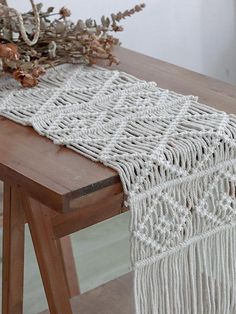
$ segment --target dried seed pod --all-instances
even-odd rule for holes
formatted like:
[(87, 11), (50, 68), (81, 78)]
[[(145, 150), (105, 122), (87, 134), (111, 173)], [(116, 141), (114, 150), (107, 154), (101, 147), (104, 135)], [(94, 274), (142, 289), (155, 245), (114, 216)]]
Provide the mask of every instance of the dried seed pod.
[(116, 25), (112, 25), (112, 29), (116, 32), (120, 32), (124, 30), (125, 29), (121, 26)]
[(136, 5), (134, 8), (136, 12), (140, 12), (142, 9), (143, 8), (139, 5)]
[(71, 11), (67, 8), (64, 6), (59, 10), (59, 13), (61, 16), (65, 18), (66, 17), (72, 16), (71, 15)]

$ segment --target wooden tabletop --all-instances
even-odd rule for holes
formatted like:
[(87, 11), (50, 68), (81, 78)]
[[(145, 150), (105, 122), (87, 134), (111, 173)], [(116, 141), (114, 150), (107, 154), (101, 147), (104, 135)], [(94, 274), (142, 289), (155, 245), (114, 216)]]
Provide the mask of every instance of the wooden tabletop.
[[(117, 185), (121, 185), (118, 174), (113, 170), (106, 167), (99, 163), (94, 162), (78, 154), (67, 148), (55, 145), (48, 139), (39, 135), (30, 127), (25, 127), (8, 120), (0, 116), (0, 180), (9, 180), (17, 184), (24, 186), (32, 196), (59, 211), (64, 211), (68, 210), (70, 201), (75, 199), (103, 189), (109, 186), (113, 186), (117, 192)], [(121, 61), (120, 65), (115, 67), (139, 78), (157, 82), (160, 87), (166, 88), (184, 94), (191, 94), (199, 96), (199, 101), (230, 113), (236, 113), (236, 87), (208, 77), (170, 64), (123, 48), (118, 48), (117, 53)]]

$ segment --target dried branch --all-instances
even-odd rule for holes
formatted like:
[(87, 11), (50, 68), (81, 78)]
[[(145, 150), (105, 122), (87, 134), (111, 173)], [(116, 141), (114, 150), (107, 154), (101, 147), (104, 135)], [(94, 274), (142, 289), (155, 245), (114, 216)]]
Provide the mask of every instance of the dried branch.
[[(25, 87), (34, 86), (38, 84), (39, 76), (46, 72), (42, 69), (67, 62), (72, 63), (82, 63), (90, 65), (98, 62), (98, 60), (107, 60), (108, 64), (117, 63), (120, 61), (113, 55), (113, 47), (119, 44), (119, 40), (110, 33), (123, 31), (123, 27), (118, 23), (122, 20), (142, 10), (146, 4), (137, 5), (130, 10), (113, 14), (109, 17), (102, 16), (101, 21), (98, 22), (92, 19), (78, 20), (76, 24), (69, 20), (71, 13), (68, 8), (62, 7), (58, 12), (54, 12), (54, 8), (50, 7), (45, 11), (42, 10), (43, 5), (40, 3), (35, 5), (33, 0), (31, 0), (32, 11), (21, 14), (14, 9), (7, 6), (0, 0), (0, 33), (0, 66), (2, 66), (2, 72), (13, 73), (13, 77)], [(52, 19), (52, 15), (57, 15), (57, 18)], [(9, 32), (13, 35), (9, 37)]]

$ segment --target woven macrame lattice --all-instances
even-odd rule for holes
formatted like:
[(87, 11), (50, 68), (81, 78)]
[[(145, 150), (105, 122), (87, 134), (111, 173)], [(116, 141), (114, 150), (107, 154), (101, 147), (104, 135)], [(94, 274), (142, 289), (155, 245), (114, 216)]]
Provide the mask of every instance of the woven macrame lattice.
[[(1, 81), (0, 104), (0, 114), (17, 122), (32, 126), (39, 133), (51, 139), (57, 144), (64, 145), (94, 160), (99, 161), (115, 169), (119, 172), (127, 198), (126, 204), (131, 210), (131, 252), (133, 265), (138, 268), (158, 260), (182, 247), (215, 233), (225, 227), (233, 226), (236, 222), (236, 199), (235, 195), (236, 177), (236, 117), (198, 103), (197, 97), (185, 96), (159, 88), (155, 83), (143, 81), (121, 72), (105, 70), (97, 67), (88, 68), (69, 65), (64, 65), (48, 72), (37, 88), (20, 91), (13, 81), (7, 80)], [(136, 304), (137, 309), (142, 306)]]

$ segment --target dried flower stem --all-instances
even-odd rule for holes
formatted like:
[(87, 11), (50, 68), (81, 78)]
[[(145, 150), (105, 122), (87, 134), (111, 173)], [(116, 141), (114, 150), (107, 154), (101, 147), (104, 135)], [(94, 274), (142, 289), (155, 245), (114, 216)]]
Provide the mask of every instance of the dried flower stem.
[[(39, 77), (44, 71), (38, 66), (43, 65), (44, 68), (52, 67), (65, 62), (76, 63), (94, 64), (99, 60), (107, 60), (109, 65), (120, 62), (113, 54), (113, 47), (119, 44), (119, 40), (111, 35), (112, 32), (116, 32), (123, 31), (123, 27), (117, 24), (123, 19), (141, 11), (146, 6), (143, 4), (137, 5), (133, 8), (123, 12), (119, 12), (108, 17), (103, 16), (100, 23), (92, 19), (80, 20), (75, 24), (67, 19), (71, 14), (70, 10), (63, 6), (59, 12), (53, 12), (54, 8), (50, 7), (46, 11), (42, 11), (42, 4), (35, 5), (34, 1), (30, 0), (32, 7), (32, 11), (21, 14), (13, 8), (8, 8), (6, 5), (0, 4), (0, 30), (4, 29), (10, 32), (14, 30), (15, 35), (17, 32), (20, 36), (12, 39), (5, 33), (0, 31), (0, 61), (5, 72), (14, 73), (14, 77), (25, 87), (34, 86), (38, 83)], [(54, 15), (60, 16), (53, 20), (47, 18)], [(10, 18), (10, 24), (6, 22), (8, 15)], [(12, 46), (6, 46), (10, 42)]]

